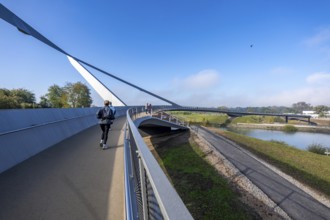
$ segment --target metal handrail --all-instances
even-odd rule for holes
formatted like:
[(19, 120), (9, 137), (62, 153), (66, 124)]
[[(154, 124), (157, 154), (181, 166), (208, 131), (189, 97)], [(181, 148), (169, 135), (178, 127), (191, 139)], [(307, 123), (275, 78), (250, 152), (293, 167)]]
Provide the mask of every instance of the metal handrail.
[(131, 185), (130, 184), (131, 174), (130, 176), (131, 171), (130, 167), (131, 167), (130, 161), (131, 162), (129, 155), (129, 145), (128, 128), (128, 124), (126, 123), (124, 135), (124, 170), (125, 176), (124, 174), (125, 190), (125, 209), (126, 219), (134, 219), (133, 214), (133, 209), (132, 199), (131, 187), (127, 187)]
[[(149, 218), (144, 210), (148, 209), (149, 202), (141, 202), (143, 207), (139, 214), (134, 212), (139, 212), (137, 205), (136, 196), (134, 196), (133, 190), (140, 193), (141, 189), (135, 189), (136, 185), (142, 185), (138, 187), (148, 188), (146, 184), (150, 184), (151, 188), (160, 210), (160, 214), (163, 219), (193, 219), (190, 213), (173, 187), (167, 178), (165, 174), (143, 140), (131, 117), (132, 108), (126, 112), (127, 118), (127, 125), (125, 133), (125, 148), (124, 152), (125, 164), (125, 205), (126, 219), (139, 219), (139, 215), (143, 219), (147, 219)], [(129, 154), (131, 154), (140, 161), (138, 163), (139, 169), (144, 171), (139, 173), (143, 173), (143, 178), (135, 176), (131, 179), (130, 175), (134, 172), (129, 166), (133, 164), (133, 160), (129, 161), (130, 157)], [(136, 147), (137, 152), (132, 152), (133, 148), (131, 146), (133, 143)], [(136, 176), (141, 174), (134, 173)], [(145, 177), (148, 180), (143, 181)]]

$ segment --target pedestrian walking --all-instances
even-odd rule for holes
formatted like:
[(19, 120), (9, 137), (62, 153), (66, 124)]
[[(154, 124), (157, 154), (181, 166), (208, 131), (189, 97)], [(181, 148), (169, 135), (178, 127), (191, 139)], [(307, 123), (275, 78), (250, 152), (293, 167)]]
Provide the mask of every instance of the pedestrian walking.
[(149, 102), (148, 109), (149, 114), (151, 114), (152, 108), (151, 102), (150, 104)]
[(98, 110), (97, 115), (98, 120), (99, 118), (99, 122), (98, 122), (102, 131), (101, 139), (100, 143), (100, 147), (101, 147), (104, 149), (108, 148), (109, 146), (107, 145), (108, 135), (110, 129), (114, 119), (115, 119), (115, 115), (116, 111), (112, 104), (109, 100), (105, 100), (104, 103), (104, 107)]
[(150, 104), (146, 103), (145, 108), (145, 113), (148, 114), (148, 109), (149, 105)]

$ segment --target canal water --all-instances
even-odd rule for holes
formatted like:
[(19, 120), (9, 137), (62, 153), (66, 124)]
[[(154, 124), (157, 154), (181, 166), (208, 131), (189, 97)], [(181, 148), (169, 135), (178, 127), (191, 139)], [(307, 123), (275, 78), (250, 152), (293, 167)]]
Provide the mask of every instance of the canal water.
[(324, 147), (330, 148), (330, 134), (317, 133), (305, 132), (300, 132), (288, 133), (280, 131), (268, 130), (258, 129), (236, 128), (226, 128), (226, 130), (252, 137), (257, 138), (263, 140), (269, 141), (271, 140), (282, 141), (291, 146), (301, 149), (306, 150), (310, 144), (320, 144)]

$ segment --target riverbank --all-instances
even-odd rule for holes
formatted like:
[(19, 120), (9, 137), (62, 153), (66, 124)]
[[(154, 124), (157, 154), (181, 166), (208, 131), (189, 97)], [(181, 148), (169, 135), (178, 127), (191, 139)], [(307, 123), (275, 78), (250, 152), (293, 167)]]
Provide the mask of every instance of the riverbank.
[[(267, 205), (257, 199), (253, 199), (255, 196), (243, 189), (239, 190), (236, 186), (236, 181), (242, 182), (242, 178), (236, 177), (229, 181), (221, 175), (215, 170), (213, 165), (205, 159), (209, 159), (214, 153), (210, 154), (210, 149), (203, 151), (201, 146), (202, 141), (197, 140), (197, 136), (188, 131), (181, 131), (167, 133), (144, 137), (144, 139), (149, 148), (176, 189), (180, 196), (195, 219), (277, 219), (281, 219), (275, 211), (269, 209)], [(216, 165), (220, 164), (218, 158), (213, 158), (213, 161), (217, 161)]]
[(329, 208), (330, 188), (329, 157), (312, 153), (294, 148), (281, 143), (265, 141), (230, 132), (213, 128), (208, 128), (219, 135), (223, 136), (256, 155), (259, 158), (276, 167), (284, 173), (303, 184), (305, 189), (303, 190), (308, 190), (313, 197), (317, 197), (325, 202)]
[(307, 125), (303, 125), (283, 124), (269, 124), (249, 123), (238, 123), (236, 124), (230, 124), (229, 127), (242, 128), (258, 129), (277, 130), (283, 131), (285, 126), (288, 125), (293, 126), (298, 129), (297, 130), (297, 131), (308, 132), (325, 133), (330, 134), (330, 127), (316, 126)]
[[(159, 162), (188, 208), (196, 219), (202, 218), (219, 219), (219, 218), (234, 219), (285, 219), (286, 214), (269, 197), (242, 174), (238, 172), (236, 168), (227, 161), (227, 159), (216, 150), (208, 142), (191, 132), (175, 132), (171, 134), (167, 134), (145, 137), (144, 139)], [(328, 157), (317, 155), (292, 148), (282, 144), (262, 141), (232, 133), (232, 134), (241, 138), (235, 139), (242, 144), (243, 148), (252, 150), (255, 154), (259, 148), (258, 158), (264, 158), (264, 164), (269, 164), (265, 161), (271, 162), (281, 169), (277, 169), (273, 166), (268, 165), (274, 172), (278, 173), (290, 182), (298, 186), (327, 207), (329, 207), (329, 194), (321, 192), (329, 192), (329, 182)], [(233, 197), (231, 190), (225, 185), (221, 184), (221, 190), (217, 190), (219, 186), (217, 178), (226, 178), (231, 189), (238, 194)], [(217, 174), (207, 171), (205, 164), (201, 161), (204, 159), (220, 173)], [(231, 133), (217, 129), (212, 128), (208, 128), (216, 133), (227, 134)], [(237, 196), (244, 205), (236, 203), (234, 199)], [(302, 184), (306, 180), (312, 188)], [(258, 148), (253, 150), (250, 147), (252, 139), (252, 145)], [(311, 168), (313, 171), (313, 178), (309, 175)], [(292, 163), (298, 164), (298, 167), (292, 166)], [(295, 181), (300, 179), (301, 183)], [(286, 171), (287, 175), (281, 171)], [(273, 158), (281, 158), (277, 160)], [(234, 207), (235, 211), (231, 211)], [(291, 178), (292, 175), (295, 179)]]

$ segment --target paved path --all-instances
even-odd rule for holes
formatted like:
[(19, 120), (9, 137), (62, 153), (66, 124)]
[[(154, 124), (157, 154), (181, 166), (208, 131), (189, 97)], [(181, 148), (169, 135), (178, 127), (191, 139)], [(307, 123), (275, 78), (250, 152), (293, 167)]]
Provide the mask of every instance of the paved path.
[(274, 201), (277, 205), (285, 211), (291, 218), (300, 220), (304, 219), (309, 220), (326, 219), (330, 220), (330, 209), (317, 201), (300, 189), (252, 157), (238, 146), (227, 141), (223, 138), (205, 129), (200, 127), (197, 132), (201, 135), (233, 164), (249, 179)]
[(109, 139), (108, 143), (111, 147), (107, 150), (103, 150), (98, 146), (101, 134), (99, 126), (94, 126), (78, 134), (73, 136), (27, 160), (0, 175), (0, 219), (9, 220), (16, 219), (14, 220), (62, 219), (60, 220), (89, 219), (101, 220), (110, 219), (124, 219), (124, 178), (123, 155), (123, 132), (125, 121), (125, 117), (116, 119), (109, 134)]

